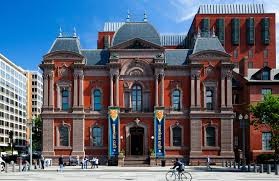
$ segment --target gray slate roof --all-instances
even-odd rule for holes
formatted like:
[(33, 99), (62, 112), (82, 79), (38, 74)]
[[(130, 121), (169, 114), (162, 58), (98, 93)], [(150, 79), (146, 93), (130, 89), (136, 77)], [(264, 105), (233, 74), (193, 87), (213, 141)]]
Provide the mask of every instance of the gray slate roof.
[(198, 37), (195, 42), (194, 48), (193, 50), (193, 54), (196, 53), (201, 52), (199, 51), (210, 50), (215, 50), (220, 51), (226, 53), (224, 48), (218, 38), (219, 37)]
[(76, 37), (57, 37), (49, 51), (49, 53), (57, 51), (69, 51), (73, 52), (81, 54), (80, 53), (80, 42), (78, 38)]
[(109, 52), (108, 50), (98, 49), (96, 50), (81, 50), (81, 54), (86, 58), (86, 64), (89, 65), (106, 65), (108, 63), (109, 59)]
[(198, 14), (253, 14), (264, 13), (264, 8), (263, 4), (208, 4), (204, 5), (200, 5), (198, 10)]
[(112, 44), (113, 46), (127, 41), (135, 38), (139, 38), (152, 43), (159, 45), (161, 45), (160, 37), (158, 33), (154, 27), (150, 24), (147, 22), (127, 22), (121, 26), (115, 34), (113, 40)]
[(161, 34), (160, 39), (161, 37), (161, 45), (164, 46), (176, 46), (178, 45), (185, 46), (186, 42), (186, 35), (169, 34), (168, 34)]
[(187, 64), (188, 57), (192, 52), (192, 50), (190, 49), (168, 49), (166, 50), (165, 51), (165, 59), (167, 64), (170, 65), (183, 65)]

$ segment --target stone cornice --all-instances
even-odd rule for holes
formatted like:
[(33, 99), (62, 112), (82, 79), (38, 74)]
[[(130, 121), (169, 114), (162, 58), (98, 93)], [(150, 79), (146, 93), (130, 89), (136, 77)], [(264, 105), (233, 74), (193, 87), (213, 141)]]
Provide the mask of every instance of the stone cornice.
[(83, 62), (84, 58), (84, 56), (80, 54), (74, 52), (68, 51), (54, 51), (56, 52), (52, 52), (47, 54), (43, 56), (43, 61), (46, 62), (56, 60), (71, 60), (76, 61)]
[(189, 117), (190, 115), (190, 119), (195, 118), (211, 118), (232, 119), (235, 117), (235, 113), (231, 111), (231, 112), (222, 113), (208, 112), (201, 112), (197, 111), (195, 112), (190, 112)]

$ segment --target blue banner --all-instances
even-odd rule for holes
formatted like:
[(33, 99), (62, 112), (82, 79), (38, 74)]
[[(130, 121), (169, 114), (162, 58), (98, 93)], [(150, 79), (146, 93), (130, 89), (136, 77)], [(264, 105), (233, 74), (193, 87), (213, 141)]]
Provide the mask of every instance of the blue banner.
[(118, 117), (119, 110), (118, 108), (112, 107), (113, 108), (109, 108), (108, 116), (109, 124), (109, 156), (117, 156), (118, 154), (119, 146), (119, 115)]
[(165, 121), (164, 110), (155, 110), (154, 115), (154, 127), (155, 139), (154, 146), (155, 156), (158, 157), (164, 157), (165, 155), (164, 138), (164, 133)]

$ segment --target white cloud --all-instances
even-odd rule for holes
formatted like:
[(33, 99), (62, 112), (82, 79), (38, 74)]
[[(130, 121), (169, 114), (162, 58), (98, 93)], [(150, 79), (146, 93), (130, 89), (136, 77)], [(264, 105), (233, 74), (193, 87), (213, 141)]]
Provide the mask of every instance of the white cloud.
[[(241, 3), (244, 4), (252, 3), (259, 4), (264, 4), (265, 12), (268, 13), (276, 13), (276, 28), (278, 31), (279, 27), (279, 0), (267, 0), (269, 1), (261, 0), (248, 0), (244, 1), (238, 0), (225, 0), (227, 1), (219, 0), (213, 0), (209, 1), (201, 0), (170, 0), (170, 4), (176, 8), (178, 14), (179, 15), (174, 17), (176, 22), (180, 23), (181, 22), (188, 21), (192, 20), (195, 14), (197, 13), (199, 5), (204, 4), (237, 4)], [(276, 37), (276, 52), (277, 68), (279, 68), (279, 35), (277, 32)]]

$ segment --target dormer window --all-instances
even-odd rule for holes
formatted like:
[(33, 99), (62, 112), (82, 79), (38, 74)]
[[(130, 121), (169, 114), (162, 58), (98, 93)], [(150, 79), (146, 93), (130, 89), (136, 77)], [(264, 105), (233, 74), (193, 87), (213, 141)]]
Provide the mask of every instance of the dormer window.
[(262, 80), (270, 80), (270, 72), (268, 70), (264, 70), (262, 73)]

